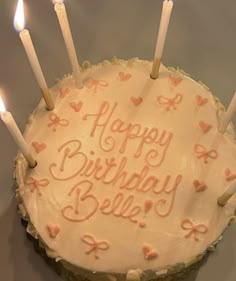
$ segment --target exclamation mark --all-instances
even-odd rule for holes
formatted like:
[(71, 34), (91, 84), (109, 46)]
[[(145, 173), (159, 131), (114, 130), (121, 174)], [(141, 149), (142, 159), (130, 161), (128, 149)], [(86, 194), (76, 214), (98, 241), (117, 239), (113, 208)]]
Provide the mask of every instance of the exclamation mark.
[[(144, 217), (146, 217), (146, 216), (149, 212), (151, 209), (153, 205), (153, 201), (149, 199), (147, 199), (144, 203), (144, 215), (145, 213)], [(143, 221), (139, 223), (139, 226), (142, 228), (144, 228), (146, 225), (147, 224)]]
[(144, 212), (146, 217), (147, 214), (151, 209), (153, 205), (153, 204), (152, 200), (148, 199), (147, 199), (144, 204)]

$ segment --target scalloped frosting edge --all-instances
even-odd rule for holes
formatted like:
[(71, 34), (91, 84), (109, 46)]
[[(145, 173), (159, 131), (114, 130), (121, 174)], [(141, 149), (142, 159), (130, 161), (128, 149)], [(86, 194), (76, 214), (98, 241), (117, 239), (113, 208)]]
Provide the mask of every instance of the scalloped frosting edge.
[(59, 257), (55, 251), (49, 248), (38, 234), (35, 228), (31, 222), (30, 223), (30, 218), (22, 202), (18, 189), (16, 191), (16, 195), (18, 210), (22, 218), (27, 224), (26, 229), (27, 233), (31, 235), (34, 239), (38, 241), (39, 247), (44, 250), (47, 256), (52, 259), (57, 263), (61, 263), (60, 264), (64, 270), (68, 271), (69, 276), (72, 272), (73, 278), (68, 280), (73, 281), (80, 281), (81, 276), (88, 278), (86, 281), (94, 280), (99, 281), (105, 281), (107, 278), (107, 281), (138, 281), (141, 279), (130, 279), (126, 277), (130, 276), (134, 277), (139, 275), (143, 281), (155, 279), (156, 280), (162, 280), (168, 277), (168, 281), (179, 277), (188, 274), (191, 270), (197, 269), (204, 257), (206, 257), (211, 253), (215, 251), (218, 244), (223, 238), (224, 234), (228, 229), (236, 220), (235, 216), (231, 217), (228, 225), (223, 232), (220, 237), (209, 246), (202, 254), (192, 258), (189, 262), (185, 263), (177, 263), (176, 265), (165, 268), (161, 268), (157, 270), (148, 270), (142, 271), (139, 269), (131, 269), (126, 273), (116, 274), (118, 273), (111, 273), (95, 272), (89, 271), (85, 269), (77, 267), (71, 264)]
[[(61, 264), (62, 267), (73, 274), (73, 279), (68, 280), (80, 281), (82, 276), (88, 278), (92, 278), (85, 281), (95, 280), (98, 281), (104, 281), (104, 278), (110, 281), (140, 281), (133, 276), (137, 276), (141, 277), (143, 281), (154, 279), (162, 279), (167, 277), (174, 278), (181, 276), (192, 270), (193, 267), (203, 260), (204, 257), (215, 250), (217, 245), (222, 239), (224, 233), (231, 224), (235, 222), (235, 216), (231, 217), (228, 225), (219, 238), (215, 241), (201, 254), (193, 258), (186, 263), (178, 263), (172, 266), (155, 270), (148, 270), (142, 271), (139, 269), (132, 269), (128, 272), (119, 274), (115, 273), (93, 272), (75, 266), (62, 259), (54, 250), (49, 248), (43, 240), (38, 234), (37, 231), (31, 222), (29, 214), (27, 212), (20, 194), (20, 189), (22, 189), (22, 183), (17, 182), (16, 197), (19, 212), (22, 218), (27, 224), (26, 230), (34, 239), (38, 240), (39, 247), (45, 250), (47, 256), (52, 259)], [(119, 59), (115, 57), (110, 60), (105, 60), (97, 64), (91, 65), (90, 62), (86, 61), (82, 64), (82, 73), (88, 69), (92, 69), (98, 66), (115, 65), (123, 65), (132, 67), (134, 65), (138, 64), (147, 65), (151, 63), (149, 60), (141, 60), (135, 57), (128, 60)], [(217, 97), (213, 96), (215, 103), (218, 108), (218, 112), (217, 113), (219, 119), (225, 110), (225, 107)], [(189, 74), (179, 68), (168, 67), (168, 70), (179, 76), (185, 75), (191, 78)], [(38, 105), (31, 114), (30, 114), (26, 124), (26, 131), (29, 124), (33, 123), (34, 113), (37, 111)], [(226, 133), (230, 135), (233, 139), (234, 135), (234, 131), (232, 123)], [(201, 81), (198, 83), (212, 94), (208, 87)], [(18, 160), (18, 159), (23, 157), (20, 152), (19, 152), (15, 160), (15, 164)], [(63, 75), (63, 78), (71, 76), (71, 74)], [(16, 182), (16, 171), (14, 171), (14, 178)], [(19, 172), (22, 179), (23, 177), (22, 172)], [(56, 82), (60, 81), (62, 79), (56, 79)]]

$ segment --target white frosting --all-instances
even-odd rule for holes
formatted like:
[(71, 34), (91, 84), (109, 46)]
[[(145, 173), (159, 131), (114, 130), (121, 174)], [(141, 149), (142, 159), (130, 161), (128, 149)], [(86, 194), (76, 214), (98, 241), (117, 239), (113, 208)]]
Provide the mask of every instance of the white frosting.
[(140, 271), (138, 270), (129, 270), (127, 274), (126, 279), (128, 281), (140, 281)]
[[(113, 64), (106, 62), (83, 71), (84, 89), (76, 89), (73, 79), (69, 76), (58, 82), (51, 90), (56, 105), (53, 112), (46, 111), (43, 101), (37, 106), (25, 133), (25, 139), (30, 146), (33, 142), (32, 152), (38, 163), (36, 168), (29, 170), (23, 157), (17, 157), (16, 175), (22, 200), (30, 219), (38, 234), (54, 255), (76, 266), (98, 272), (115, 273), (128, 273), (128, 280), (138, 280), (137, 267), (141, 271), (150, 270), (162, 272), (179, 263), (191, 263), (197, 256), (202, 255), (209, 246), (220, 237), (234, 213), (236, 202), (234, 197), (224, 208), (217, 206), (217, 198), (226, 190), (228, 183), (225, 176), (225, 169), (230, 169), (233, 175), (236, 171), (236, 148), (232, 135), (229, 131), (224, 135), (218, 133), (219, 106), (210, 92), (205, 88), (179, 72), (174, 73), (162, 66), (160, 75), (157, 80), (150, 79), (151, 63), (137, 60), (128, 62), (120, 61)], [(99, 158), (102, 166), (97, 175), (104, 173), (107, 168), (106, 161), (114, 161), (104, 181), (113, 178), (124, 156), (128, 160), (123, 162), (127, 180), (133, 173), (142, 174), (143, 179), (134, 187), (134, 178), (125, 188), (120, 186), (121, 180), (108, 184), (94, 178), (94, 174), (88, 177), (80, 174), (91, 165), (94, 169), (94, 161)], [(123, 216), (120, 206), (110, 214), (103, 214), (112, 208), (104, 206), (118, 194), (123, 200)], [(130, 124), (135, 125), (129, 130), (130, 138), (125, 142), (126, 132), (114, 132), (123, 120), (122, 131)], [(155, 176), (159, 181), (155, 188), (156, 193), (147, 190)], [(94, 124), (103, 103), (104, 111), (95, 128)], [(171, 177), (164, 191), (160, 189), (169, 175)], [(32, 178), (42, 182), (38, 185), (33, 185)], [(149, 132), (154, 127), (148, 138), (140, 137)], [(106, 127), (104, 124), (110, 114), (112, 114)], [(176, 177), (180, 181), (173, 190)], [(113, 125), (113, 133), (110, 129), (112, 122), (119, 118)], [(111, 143), (115, 146), (109, 151), (104, 151), (110, 149)], [(59, 122), (53, 113), (60, 117)], [(169, 101), (175, 97), (174, 104)], [(110, 112), (115, 104), (114, 113)], [(66, 148), (71, 149), (66, 155)], [(205, 123), (200, 127), (199, 122)], [(156, 143), (151, 142), (155, 137)], [(159, 137), (165, 133), (164, 138)], [(80, 143), (81, 147), (76, 151)]]

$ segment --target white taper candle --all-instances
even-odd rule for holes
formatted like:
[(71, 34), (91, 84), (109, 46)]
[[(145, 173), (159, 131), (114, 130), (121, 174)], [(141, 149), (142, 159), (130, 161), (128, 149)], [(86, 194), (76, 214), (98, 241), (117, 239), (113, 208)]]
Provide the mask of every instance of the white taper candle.
[(236, 190), (236, 181), (233, 181), (228, 187), (228, 189), (219, 197), (217, 201), (220, 206), (224, 206), (233, 195), (235, 194)]
[(163, 3), (162, 13), (160, 23), (159, 31), (157, 39), (155, 53), (153, 61), (153, 65), (151, 75), (152, 80), (157, 78), (159, 74), (159, 70), (162, 58), (163, 51), (165, 43), (167, 33), (170, 19), (173, 5), (173, 1), (169, 0), (165, 0)]
[(39, 86), (42, 92), (44, 100), (45, 100), (46, 106), (48, 110), (53, 110), (54, 108), (54, 104), (51, 97), (48, 87), (43, 74), (42, 71), (40, 64), (33, 45), (29, 31), (27, 29), (23, 29), (19, 34), (31, 66), (34, 73)]
[(37, 163), (32, 156), (28, 147), (16, 123), (11, 113), (5, 110), (5, 106), (3, 102), (1, 96), (0, 98), (0, 111), (1, 119), (2, 119), (13, 138), (15, 142), (24, 156), (28, 163), (29, 167), (34, 168), (37, 164)]
[(236, 93), (235, 93), (229, 105), (227, 110), (223, 115), (223, 117), (220, 123), (219, 130), (220, 133), (225, 133), (226, 130), (228, 126), (232, 119), (232, 118), (236, 111)]
[(81, 73), (80, 67), (78, 61), (75, 49), (71, 32), (65, 7), (65, 6), (62, 2), (58, 2), (56, 1), (54, 8), (57, 15), (60, 26), (65, 43), (70, 61), (72, 68), (75, 81), (78, 88), (82, 88)]
[(24, 29), (25, 25), (24, 12), (24, 5), (23, 0), (18, 0), (18, 2), (14, 19), (14, 25), (16, 30), (18, 31), (25, 50), (31, 66), (42, 93), (48, 110), (53, 110), (54, 106), (49, 90), (42, 72), (42, 70), (37, 56), (31, 39), (29, 31), (26, 29)]

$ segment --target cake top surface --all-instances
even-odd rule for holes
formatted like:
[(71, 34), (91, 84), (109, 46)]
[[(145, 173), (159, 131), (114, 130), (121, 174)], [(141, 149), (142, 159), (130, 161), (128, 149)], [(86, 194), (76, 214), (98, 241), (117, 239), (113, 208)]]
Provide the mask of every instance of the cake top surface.
[(222, 108), (206, 87), (194, 81), (181, 72), (161, 66), (160, 77), (156, 80), (150, 79), (151, 63), (135, 59), (128, 62), (116, 60), (112, 63), (106, 61), (83, 71), (84, 89), (76, 89), (71, 75), (59, 81), (51, 90), (55, 101), (55, 110), (46, 112), (43, 100), (39, 105), (30, 118), (25, 135), (27, 143), (31, 145), (33, 153), (38, 163), (36, 169), (28, 169), (25, 160), (20, 156), (17, 160), (16, 173), (20, 195), (27, 213), (38, 234), (50, 249), (51, 255), (65, 260), (74, 265), (95, 271), (123, 273), (131, 269), (152, 270), (156, 271), (169, 268), (181, 263), (187, 264), (191, 263), (218, 239), (234, 214), (236, 203), (234, 197), (224, 208), (217, 206), (217, 199), (226, 189), (230, 181), (235, 180), (236, 152), (232, 131), (222, 135), (218, 133), (219, 118)]

